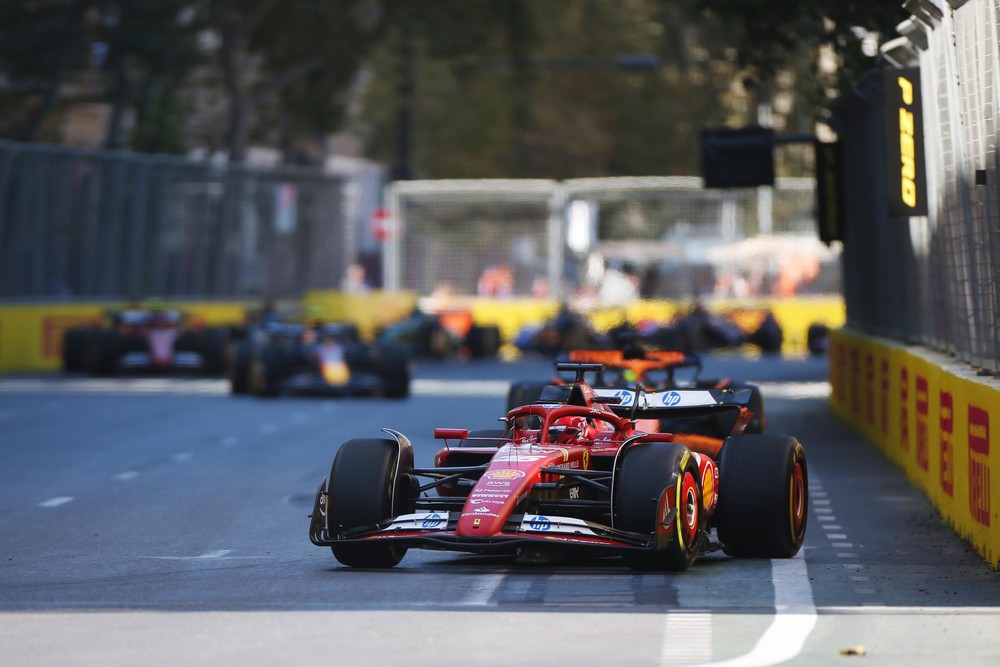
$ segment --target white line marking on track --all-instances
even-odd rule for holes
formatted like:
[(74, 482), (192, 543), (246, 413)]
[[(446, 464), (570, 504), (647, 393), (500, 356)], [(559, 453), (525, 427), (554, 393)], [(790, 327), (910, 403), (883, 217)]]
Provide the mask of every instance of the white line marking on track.
[(412, 379), (411, 384), (411, 393), (416, 396), (507, 396), (510, 388), (510, 382), (501, 380), (468, 380), (464, 381), (425, 379)]
[(789, 559), (775, 559), (771, 561), (775, 600), (775, 615), (772, 623), (749, 653), (729, 660), (711, 663), (711, 667), (768, 667), (791, 659), (799, 654), (817, 622), (817, 614), (805, 561), (801, 551), (796, 557)]
[(40, 507), (50, 508), (57, 507), (70, 502), (75, 499), (72, 497), (54, 497), (39, 503)]
[(710, 612), (688, 612), (668, 612), (666, 616), (660, 664), (666, 666), (676, 666), (703, 663), (711, 659), (712, 618)]
[(195, 556), (147, 556), (146, 558), (165, 560), (200, 561), (209, 560), (227, 560), (250, 559), (269, 559), (272, 557), (266, 556), (228, 556), (233, 551), (229, 549), (223, 549), (209, 552)]
[(496, 592), (502, 586), (507, 574), (494, 574), (480, 577), (473, 577), (471, 580), (472, 584), (468, 586), (469, 594), (462, 603), (463, 606), (484, 606), (488, 605)]

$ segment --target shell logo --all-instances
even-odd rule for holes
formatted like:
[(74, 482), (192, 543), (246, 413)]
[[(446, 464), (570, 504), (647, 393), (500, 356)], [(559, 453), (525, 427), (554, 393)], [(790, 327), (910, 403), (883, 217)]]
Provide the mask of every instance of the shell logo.
[(715, 498), (715, 477), (713, 469), (710, 467), (706, 467), (703, 473), (702, 482), (703, 507), (710, 508), (713, 506)]
[(514, 469), (500, 469), (496, 470), (492, 470), (485, 473), (485, 477), (492, 479), (511, 479), (524, 477), (525, 473), (522, 471)]

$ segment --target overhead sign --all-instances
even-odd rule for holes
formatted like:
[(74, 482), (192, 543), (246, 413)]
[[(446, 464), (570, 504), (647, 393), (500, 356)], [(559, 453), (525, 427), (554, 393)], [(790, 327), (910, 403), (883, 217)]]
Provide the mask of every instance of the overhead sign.
[(815, 141), (817, 197), (817, 210), (818, 234), (821, 241), (828, 245), (834, 241), (843, 241), (843, 194), (841, 172), (841, 157), (840, 144), (836, 142), (825, 142)]
[(758, 127), (735, 129), (704, 130), (701, 135), (702, 163), (702, 175), (705, 188), (773, 186), (775, 177), (773, 154), (775, 139), (773, 129)]
[(919, 68), (897, 69), (886, 68), (883, 72), (885, 106), (887, 185), (889, 212), (892, 217), (922, 216), (927, 214), (926, 176), (925, 170), (923, 125)]

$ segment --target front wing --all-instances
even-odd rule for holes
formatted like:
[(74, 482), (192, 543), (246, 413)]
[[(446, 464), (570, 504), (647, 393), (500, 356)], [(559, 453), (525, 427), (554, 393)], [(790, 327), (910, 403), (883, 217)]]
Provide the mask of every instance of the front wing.
[(482, 537), (459, 535), (454, 532), (461, 512), (439, 511), (425, 511), (399, 516), (382, 524), (350, 530), (339, 536), (334, 536), (324, 527), (318, 501), (310, 532), (311, 542), (318, 546), (333, 546), (339, 544), (387, 540), (409, 547), (479, 553), (504, 552), (514, 548), (532, 545), (571, 550), (601, 550), (610, 555), (641, 551), (654, 551), (667, 547), (672, 539), (675, 510), (667, 511), (656, 536), (625, 531), (574, 517), (530, 514), (514, 514), (506, 521), (502, 530), (495, 534)]

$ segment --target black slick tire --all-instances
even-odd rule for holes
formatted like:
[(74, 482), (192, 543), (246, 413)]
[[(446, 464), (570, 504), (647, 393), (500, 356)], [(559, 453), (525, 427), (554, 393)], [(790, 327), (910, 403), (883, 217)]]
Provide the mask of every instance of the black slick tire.
[(729, 437), (724, 444), (719, 460), (719, 503), (713, 518), (719, 539), (728, 555), (735, 557), (762, 558), (791, 558), (801, 549), (807, 524), (808, 490), (808, 472), (804, 447), (792, 436), (755, 434)]
[(659, 499), (666, 489), (676, 511), (673, 521), (673, 538), (665, 549), (626, 556), (626, 562), (632, 569), (681, 571), (687, 569), (700, 552), (702, 512), (698, 465), (694, 455), (685, 447), (676, 443), (652, 442), (631, 445), (622, 455), (620, 466), (616, 472), (614, 484), (614, 526), (620, 529), (654, 536), (662, 518), (659, 514)]
[[(332, 464), (327, 487), (327, 524), (330, 535), (339, 534), (354, 528), (369, 527), (392, 518), (398, 511), (394, 506), (397, 494), (403, 495), (406, 487), (397, 476), (400, 445), (393, 439), (352, 439), (342, 445)], [(338, 562), (349, 567), (390, 568), (398, 564), (407, 551), (406, 547), (384, 542), (370, 542), (338, 544), (331, 547), (334, 556)]]

